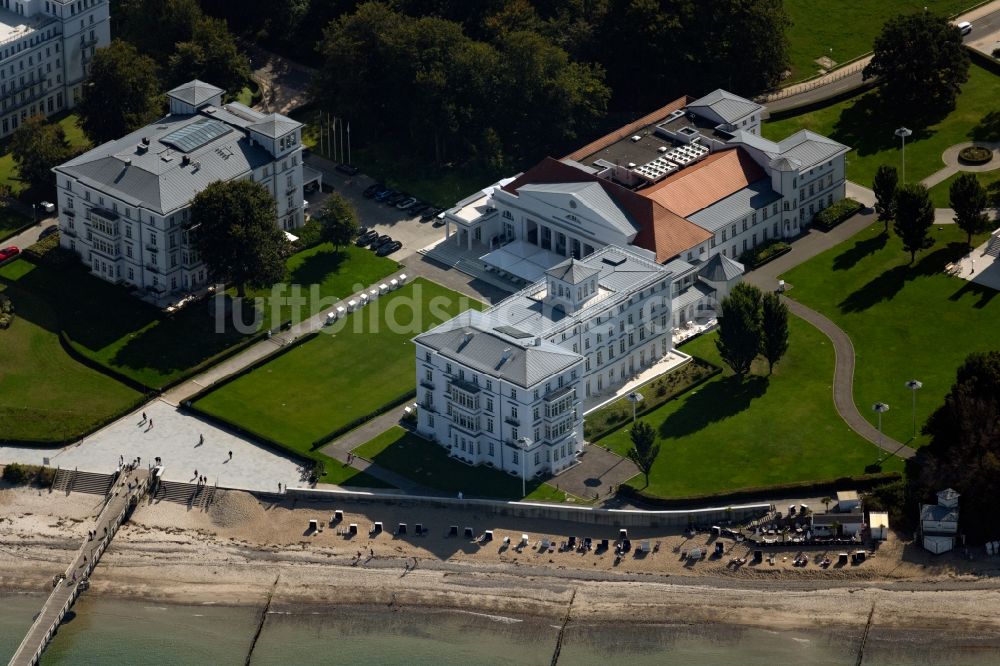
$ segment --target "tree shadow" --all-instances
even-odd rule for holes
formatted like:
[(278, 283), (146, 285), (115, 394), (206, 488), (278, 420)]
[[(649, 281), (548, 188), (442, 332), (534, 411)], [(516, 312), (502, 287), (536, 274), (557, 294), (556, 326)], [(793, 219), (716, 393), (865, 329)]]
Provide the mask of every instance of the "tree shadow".
[(737, 376), (730, 376), (718, 381), (708, 383), (687, 398), (679, 409), (671, 414), (660, 424), (659, 433), (660, 438), (677, 438), (699, 432), (709, 425), (735, 415), (747, 409), (754, 399), (762, 397), (766, 392), (770, 381), (768, 377), (753, 375), (742, 381)]
[(835, 271), (847, 270), (853, 267), (864, 258), (882, 249), (886, 246), (888, 239), (888, 234), (882, 233), (873, 237), (858, 241), (850, 248), (838, 255), (834, 258), (833, 267)]
[(996, 142), (1000, 141), (1000, 109), (987, 113), (976, 126), (969, 131), (968, 136), (975, 141), (992, 142)]
[(920, 277), (943, 273), (946, 265), (955, 261), (965, 255), (968, 251), (967, 244), (960, 242), (952, 242), (927, 254), (911, 265), (901, 265), (888, 269), (848, 296), (837, 305), (842, 313), (857, 313), (868, 309), (884, 301), (889, 301), (901, 291), (907, 281)]
[(348, 258), (347, 254), (341, 251), (331, 249), (317, 252), (308, 257), (289, 274), (290, 281), (295, 284), (305, 285), (322, 283), (328, 275), (338, 272), (342, 264)]
[(907, 142), (913, 142), (927, 138), (932, 134), (925, 128), (947, 115), (947, 110), (928, 110), (916, 115), (911, 112), (903, 113), (895, 106), (888, 104), (877, 93), (862, 96), (853, 104), (844, 109), (834, 125), (831, 138), (851, 146), (859, 156), (871, 155), (900, 145), (899, 138), (895, 136), (893, 130), (904, 121), (917, 127)]

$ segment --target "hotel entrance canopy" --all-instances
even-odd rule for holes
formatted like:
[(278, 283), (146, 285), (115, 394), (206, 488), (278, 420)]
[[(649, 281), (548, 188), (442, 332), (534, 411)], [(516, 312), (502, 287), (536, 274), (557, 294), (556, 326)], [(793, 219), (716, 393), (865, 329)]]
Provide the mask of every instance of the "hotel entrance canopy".
[(541, 248), (523, 240), (516, 240), (480, 257), (482, 261), (499, 271), (503, 271), (530, 282), (535, 282), (542, 278), (546, 271), (557, 264), (565, 261), (567, 257)]

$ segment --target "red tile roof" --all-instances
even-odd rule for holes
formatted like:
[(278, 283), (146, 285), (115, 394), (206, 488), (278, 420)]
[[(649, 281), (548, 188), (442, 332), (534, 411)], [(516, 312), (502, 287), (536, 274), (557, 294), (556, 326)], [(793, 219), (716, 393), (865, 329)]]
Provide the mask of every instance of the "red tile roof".
[(746, 187), (751, 183), (766, 176), (765, 170), (741, 148), (720, 150), (710, 155), (697, 164), (685, 168), (654, 185), (639, 191), (640, 195), (653, 200), (677, 215), (685, 217), (695, 213)]
[(598, 182), (608, 195), (620, 206), (639, 227), (634, 244), (655, 253), (657, 262), (662, 263), (712, 237), (711, 233), (667, 209), (654, 200), (640, 195), (611, 181), (605, 180), (549, 157), (533, 167), (503, 188), (514, 195), (521, 186), (528, 184), (592, 182)]

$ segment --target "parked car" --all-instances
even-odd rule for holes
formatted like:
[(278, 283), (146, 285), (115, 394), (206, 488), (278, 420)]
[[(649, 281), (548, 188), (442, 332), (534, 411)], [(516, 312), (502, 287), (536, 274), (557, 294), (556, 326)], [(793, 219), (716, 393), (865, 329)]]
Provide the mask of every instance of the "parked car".
[(59, 231), (59, 225), (52, 225), (45, 228), (41, 231), (39, 235), (39, 239), (45, 238)]
[(353, 165), (347, 164), (339, 164), (334, 168), (340, 172), (350, 176), (353, 176), (360, 172), (360, 168)]
[(440, 227), (445, 225), (444, 212), (440, 212), (434, 219), (433, 226), (436, 227)]
[(56, 207), (53, 203), (46, 201), (42, 201), (39, 205), (44, 212), (48, 214), (54, 213), (56, 211)]
[(439, 215), (443, 210), (439, 208), (432, 207), (422, 213), (421, 220), (424, 222), (429, 221)]
[(386, 256), (398, 250), (402, 247), (402, 243), (398, 241), (392, 241), (382, 245), (377, 248), (376, 253), (377, 256)]
[(385, 187), (382, 183), (375, 183), (366, 188), (363, 192), (363, 196), (366, 198), (372, 198), (381, 190)]
[(957, 28), (960, 30), (960, 34), (964, 36), (970, 34), (972, 30), (972, 25), (969, 21), (964, 21), (957, 24)]
[(373, 230), (364, 230), (361, 234), (356, 241), (356, 246), (360, 247), (364, 247), (370, 245), (372, 241), (378, 238), (379, 234)]
[(409, 195), (403, 192), (398, 192), (398, 193), (386, 199), (384, 203), (385, 203), (391, 206), (394, 206), (405, 199), (409, 198)]
[(409, 197), (401, 201), (396, 204), (396, 207), (401, 210), (405, 210), (412, 206), (416, 204), (418, 200), (414, 197)]
[(397, 195), (398, 193), (397, 191), (390, 188), (385, 188), (379, 192), (374, 196), (375, 200), (380, 202), (384, 202), (390, 197)]
[(20, 253), (20, 249), (16, 246), (9, 246), (0, 250), (0, 262), (4, 262), (15, 257)]
[(381, 246), (388, 243), (393, 242), (393, 240), (390, 236), (386, 235), (381, 235), (376, 238), (370, 245), (370, 249), (377, 251)]
[(418, 215), (428, 208), (429, 208), (429, 205), (419, 201), (408, 209), (408, 213), (414, 216)]

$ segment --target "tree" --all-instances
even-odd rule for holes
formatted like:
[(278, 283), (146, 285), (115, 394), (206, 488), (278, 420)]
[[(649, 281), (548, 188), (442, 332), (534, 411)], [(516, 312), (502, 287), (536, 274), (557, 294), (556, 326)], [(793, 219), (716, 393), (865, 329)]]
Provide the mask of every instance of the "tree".
[(777, 293), (770, 292), (763, 295), (761, 313), (761, 354), (767, 359), (769, 367), (769, 375), (773, 370), (773, 366), (781, 359), (788, 349), (788, 308), (781, 300)]
[(645, 477), (645, 486), (649, 485), (649, 475), (660, 450), (660, 444), (655, 442), (656, 436), (653, 427), (643, 421), (637, 421), (630, 432), (632, 446), (627, 453), (627, 457), (638, 467)]
[[(176, 44), (191, 40), (195, 25), (204, 17), (198, 0), (120, 0), (117, 7), (111, 9), (111, 18), (113, 25), (112, 34), (133, 45), (142, 53), (153, 58), (158, 62), (166, 62), (174, 50)], [(236, 15), (241, 12), (229, 12)]]
[(934, 209), (927, 190), (922, 184), (908, 184), (898, 188), (896, 196), (896, 216), (893, 229), (902, 241), (904, 250), (910, 252), (911, 256), (910, 264), (914, 261), (916, 252), (931, 247), (935, 241), (929, 233), (934, 220)]
[(338, 249), (342, 246), (347, 244), (357, 235), (359, 228), (357, 214), (353, 206), (342, 196), (338, 193), (333, 193), (326, 200), (316, 219), (321, 225), (320, 239), (324, 242), (330, 242)]
[(194, 246), (205, 262), (211, 279), (235, 285), (239, 297), (245, 297), (247, 287), (260, 288), (270, 286), (284, 276), (285, 268), (283, 254), (286, 240), (276, 221), (276, 204), (267, 189), (261, 184), (245, 180), (212, 183), (194, 197), (191, 207)]
[(176, 51), (169, 59), (169, 80), (173, 86), (195, 79), (203, 80), (232, 93), (238, 92), (250, 78), (250, 68), (248, 59), (238, 48), (232, 34), (228, 30), (225, 21), (209, 17), (203, 17), (194, 24), (191, 40), (176, 44)]
[(921, 114), (929, 109), (935, 111), (951, 109), (963, 83), (967, 81), (970, 61), (957, 28), (945, 18), (929, 12), (921, 12), (909, 15), (900, 15), (888, 20), (874, 43), (874, 53), (871, 61), (863, 70), (863, 78), (881, 77), (880, 94), (888, 107), (906, 114)]
[(93, 142), (99, 144), (119, 138), (150, 123), (161, 115), (163, 101), (156, 72), (156, 64), (152, 59), (139, 53), (134, 46), (117, 39), (107, 47), (96, 51), (91, 64), (89, 75), (83, 88), (83, 95), (76, 108), (84, 131)]
[(39, 191), (47, 193), (54, 192), (55, 182), (51, 169), (70, 158), (73, 153), (62, 126), (57, 123), (49, 123), (43, 115), (36, 115), (24, 120), (13, 134), (10, 145), (10, 152), (17, 165), (20, 179)]
[(722, 301), (719, 322), (719, 333), (715, 343), (722, 358), (738, 377), (742, 379), (750, 371), (752, 363), (758, 354), (761, 346), (761, 307), (762, 295), (760, 289), (747, 283), (740, 283), (734, 287), (730, 294)]
[(952, 487), (962, 495), (962, 530), (973, 542), (993, 538), (1000, 533), (1000, 515), (995, 510), (995, 502), (1000, 490), (1000, 351), (971, 354), (958, 369), (955, 382), (946, 396), (943, 405), (934, 412), (924, 426), (923, 432), (931, 437), (931, 443), (920, 450), (907, 469), (907, 478), (911, 480), (910, 495), (915, 503), (942, 489)]
[(876, 172), (873, 183), (873, 190), (876, 198), (875, 209), (878, 220), (884, 222), (884, 232), (888, 233), (889, 223), (895, 216), (895, 197), (898, 186), (898, 176), (896, 168), (888, 165), (880, 165)]
[(963, 173), (950, 185), (950, 204), (955, 213), (954, 220), (958, 227), (968, 234), (967, 245), (972, 246), (972, 236), (987, 231), (990, 224), (990, 219), (986, 211), (988, 204), (988, 196), (987, 192), (974, 173)]

